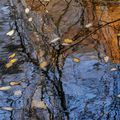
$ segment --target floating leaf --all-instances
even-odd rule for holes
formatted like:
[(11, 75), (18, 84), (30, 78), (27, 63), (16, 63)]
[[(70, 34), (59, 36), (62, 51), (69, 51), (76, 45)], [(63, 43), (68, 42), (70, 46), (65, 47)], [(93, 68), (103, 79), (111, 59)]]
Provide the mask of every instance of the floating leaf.
[(32, 107), (38, 107), (36, 108), (46, 109), (47, 108), (44, 102), (44, 101), (33, 100), (32, 103)]
[(40, 68), (44, 69), (48, 64), (46, 61), (42, 61), (44, 62), (40, 63)]
[(14, 53), (10, 55), (9, 58), (14, 58), (16, 54), (17, 53)]
[(2, 107), (3, 110), (12, 111), (14, 109), (11, 107)]
[(11, 86), (3, 86), (5, 87), (0, 87), (0, 89), (1, 91), (5, 91), (11, 89)]
[(18, 90), (13, 93), (15, 94), (13, 95), (18, 96), (22, 95), (22, 91), (20, 90)]
[(14, 63), (7, 63), (6, 66), (6, 68), (10, 68), (13, 64)]
[(31, 17), (27, 20), (30, 22), (32, 22), (33, 18)]
[(64, 43), (68, 43), (69, 44), (73, 42), (73, 40), (71, 39), (64, 39)]
[(105, 55), (104, 60), (106, 63), (109, 61), (109, 57), (107, 56), (106, 57)]
[(120, 99), (120, 94), (116, 97), (119, 97)]
[(9, 31), (6, 35), (11, 36), (13, 35), (15, 31), (13, 30)]
[(28, 8), (27, 9), (26, 7), (25, 12), (27, 15), (30, 11), (30, 9)]
[(77, 62), (76, 63), (80, 62), (80, 59), (78, 58), (73, 58), (73, 62)]
[(17, 60), (18, 59), (13, 59), (8, 62), (12, 63), (15, 63)]
[(116, 71), (118, 69), (116, 68), (111, 68), (110, 72), (111, 71)]
[(12, 81), (14, 82), (10, 82), (11, 87), (12, 86), (19, 85), (20, 83), (21, 82), (16, 82)]
[(50, 42), (53, 43), (57, 42), (57, 41), (61, 38), (58, 37), (54, 39)]

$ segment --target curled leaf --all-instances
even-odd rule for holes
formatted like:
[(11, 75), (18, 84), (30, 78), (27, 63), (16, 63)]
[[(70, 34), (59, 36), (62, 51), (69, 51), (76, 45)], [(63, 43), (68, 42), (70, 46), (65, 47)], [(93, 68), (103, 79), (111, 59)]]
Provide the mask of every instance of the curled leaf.
[(14, 34), (14, 30), (12, 30), (7, 33), (6, 34), (6, 35), (11, 36)]
[(5, 91), (11, 89), (11, 86), (3, 86), (5, 87), (0, 87), (0, 89), (1, 91)]
[(80, 59), (78, 58), (73, 58), (73, 62), (77, 62), (76, 63), (80, 62)]

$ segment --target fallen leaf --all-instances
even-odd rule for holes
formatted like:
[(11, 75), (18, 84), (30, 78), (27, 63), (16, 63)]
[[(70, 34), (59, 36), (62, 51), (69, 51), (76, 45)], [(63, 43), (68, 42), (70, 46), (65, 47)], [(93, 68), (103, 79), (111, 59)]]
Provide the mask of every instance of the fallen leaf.
[(30, 22), (32, 22), (33, 18), (31, 17), (27, 20)]
[(13, 64), (14, 63), (8, 63), (4, 66), (6, 66), (6, 68), (10, 68)]
[(110, 72), (111, 71), (116, 71), (118, 69), (116, 68), (111, 68)]
[(36, 108), (46, 109), (47, 107), (44, 102), (44, 101), (33, 100), (32, 103), (32, 107), (38, 107)]
[(19, 85), (20, 83), (21, 82), (16, 82), (12, 81), (14, 82), (10, 82), (11, 87), (12, 86)]
[(28, 8), (27, 9), (26, 7), (25, 12), (27, 15), (30, 11), (30, 9)]
[(57, 42), (60, 38), (61, 37), (59, 37), (58, 37), (54, 39), (50, 42), (53, 43)]
[(116, 35), (118, 36), (119, 37), (120, 37), (120, 33)]
[(2, 107), (3, 110), (12, 111), (14, 109), (11, 107)]
[(120, 99), (120, 94), (116, 97), (119, 97)]
[(66, 43), (62, 43), (63, 46), (67, 46), (71, 44)]
[(11, 86), (3, 86), (5, 87), (0, 87), (0, 89), (1, 91), (5, 91), (11, 89)]
[(9, 58), (14, 58), (16, 54), (17, 53), (14, 53), (10, 55)]
[(10, 63), (14, 63), (18, 60), (17, 59), (13, 59), (8, 62)]
[(13, 30), (12, 30), (7, 33), (6, 34), (6, 35), (11, 36), (13, 35), (15, 31)]
[(107, 56), (106, 57), (105, 55), (104, 60), (106, 63), (109, 61), (109, 57)]
[(80, 62), (80, 59), (78, 58), (73, 58), (73, 62), (77, 62), (76, 63)]
[(48, 64), (46, 61), (42, 61), (44, 62), (40, 63), (40, 68), (44, 69)]
[(68, 43), (69, 44), (73, 42), (73, 40), (71, 39), (64, 39), (64, 43)]
[(42, 51), (39, 51), (38, 55), (39, 57), (43, 57), (45, 55), (45, 51), (41, 50)]
[(13, 93), (15, 94), (13, 95), (18, 96), (22, 95), (22, 91), (20, 90), (18, 90)]

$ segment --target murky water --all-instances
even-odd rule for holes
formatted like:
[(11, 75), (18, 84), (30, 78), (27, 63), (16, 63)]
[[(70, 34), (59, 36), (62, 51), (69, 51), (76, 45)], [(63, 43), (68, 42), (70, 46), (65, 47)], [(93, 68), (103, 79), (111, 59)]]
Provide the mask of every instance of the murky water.
[[(66, 101), (67, 113), (69, 113), (69, 119), (72, 120), (120, 120), (120, 97), (117, 96), (120, 94), (120, 69), (119, 65), (110, 63), (110, 62), (105, 63), (99, 59), (97, 51), (90, 47), (86, 47), (87, 50), (83, 50), (70, 55), (66, 58), (64, 67), (63, 68), (61, 81), (62, 81), (63, 88)], [(14, 19), (12, 19), (10, 11), (10, 7), (7, 5), (0, 5), (0, 87), (9, 86), (9, 90), (0, 91), (0, 120), (30, 120), (41, 120), (40, 117), (42, 113), (40, 108), (35, 105), (35, 111), (31, 110), (32, 103), (31, 105), (32, 100), (36, 100), (37, 106), (41, 98), (41, 83), (39, 74), (39, 70), (37, 68), (29, 59), (27, 55), (23, 50), (20, 37), (17, 33)], [(46, 103), (52, 112), (56, 115), (58, 115), (57, 112), (59, 112), (58, 108), (51, 106), (55, 102), (56, 106), (60, 108), (61, 102), (65, 103), (62, 101), (54, 102), (59, 98), (61, 100), (65, 100), (59, 96), (58, 97), (58, 94), (53, 83), (47, 78), (45, 83), (47, 84), (43, 85), (44, 91), (43, 99)], [(17, 61), (12, 67), (8, 68), (5, 67), (9, 60), (8, 56), (14, 53), (16, 53), (16, 57)], [(11, 37), (6, 36), (6, 33), (12, 29), (15, 29), (15, 34)], [(72, 61), (73, 57), (79, 58), (81, 62), (77, 63)], [(53, 103), (50, 103), (49, 99), (52, 99), (50, 94), (54, 92), (54, 96)], [(14, 81), (15, 82), (21, 82), (17, 85), (11, 85), (9, 84)], [(51, 79), (54, 76), (53, 73), (48, 73), (48, 77), (50, 75)], [(44, 113), (49, 117), (42, 117), (46, 120), (50, 117), (48, 113)], [(59, 95), (64, 95), (61, 92)], [(13, 108), (11, 110), (7, 108)], [(62, 120), (61, 118), (57, 120)], [(30, 115), (34, 114), (35, 116)], [(114, 67), (114, 71), (112, 70)], [(47, 90), (53, 91), (51, 92)], [(47, 87), (45, 90), (46, 85)]]

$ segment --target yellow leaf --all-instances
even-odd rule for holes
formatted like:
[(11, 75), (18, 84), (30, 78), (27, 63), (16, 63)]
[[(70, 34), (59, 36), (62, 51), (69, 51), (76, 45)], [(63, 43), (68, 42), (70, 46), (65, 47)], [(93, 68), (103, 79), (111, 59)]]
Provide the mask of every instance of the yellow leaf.
[(15, 81), (11, 82), (10, 83), (11, 86), (18, 85), (21, 83), (19, 82), (13, 82)]
[(14, 58), (16, 54), (17, 53), (14, 53), (10, 55), (9, 58)]
[(7, 63), (6, 66), (6, 68), (8, 68), (12, 66), (14, 64), (12, 63)]
[(11, 86), (3, 86), (5, 87), (0, 87), (0, 89), (1, 91), (5, 91), (11, 89)]
[(76, 63), (80, 62), (80, 59), (78, 58), (73, 58), (73, 62), (77, 62)]
[(13, 59), (8, 62), (10, 63), (14, 63), (18, 60), (17, 59)]
[(69, 44), (73, 42), (73, 40), (71, 39), (64, 39), (64, 43), (68, 43)]
[(120, 37), (120, 33), (116, 35), (118, 36), (119, 37)]
[(5, 35), (12, 36), (14, 34), (14, 30), (12, 30), (10, 31)]
[(40, 68), (44, 69), (48, 64), (46, 61), (42, 61), (44, 62), (40, 63)]

